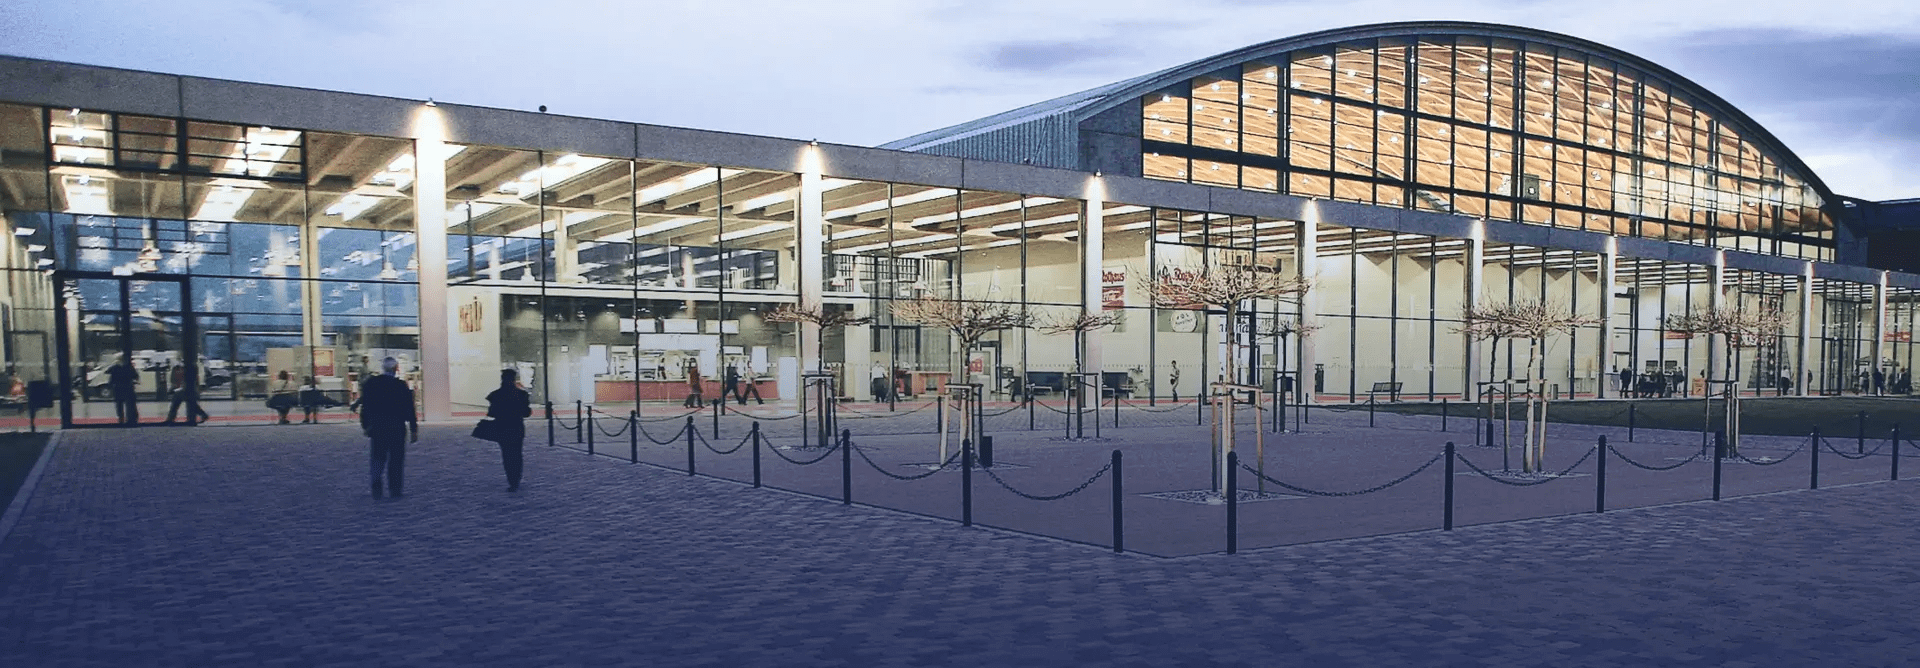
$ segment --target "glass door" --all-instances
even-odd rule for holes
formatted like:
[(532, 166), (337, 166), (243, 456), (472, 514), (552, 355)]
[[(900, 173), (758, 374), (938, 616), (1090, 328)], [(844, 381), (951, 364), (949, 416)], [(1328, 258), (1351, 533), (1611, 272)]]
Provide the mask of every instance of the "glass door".
[(56, 330), (56, 352), (61, 388), (62, 427), (127, 426), (164, 423), (192, 424), (205, 414), (199, 408), (199, 393), (204, 382), (185, 276), (121, 276), (91, 272), (64, 272), (56, 275), (56, 317), (61, 324)]

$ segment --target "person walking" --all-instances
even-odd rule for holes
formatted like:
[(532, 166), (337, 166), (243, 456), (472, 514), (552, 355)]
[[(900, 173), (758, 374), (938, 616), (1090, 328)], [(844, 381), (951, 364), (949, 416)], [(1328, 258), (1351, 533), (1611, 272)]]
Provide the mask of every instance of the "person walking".
[(116, 416), (121, 425), (133, 425), (139, 422), (136, 391), (137, 373), (125, 355), (120, 355), (116, 364), (107, 370), (108, 382), (114, 401)]
[(699, 408), (704, 406), (703, 385), (703, 379), (699, 371), (697, 360), (689, 359), (685, 367), (689, 394), (683, 402), (683, 407), (690, 408)]
[(487, 416), (494, 420), (497, 426), (503, 466), (509, 484), (507, 492), (517, 492), (522, 478), (523, 466), (523, 448), (525, 432), (524, 419), (531, 416), (530, 395), (517, 384), (517, 372), (513, 369), (503, 369), (500, 374), (500, 386), (486, 396), (488, 407)]
[(297, 389), (291, 378), (290, 372), (283, 370), (277, 374), (276, 379), (270, 390), (267, 402), (268, 407), (276, 411), (278, 415), (278, 424), (290, 424), (288, 417), (289, 412), (298, 403), (297, 396)]
[(1871, 372), (1872, 388), (1872, 394), (1876, 396), (1880, 396), (1885, 394), (1885, 385), (1887, 377), (1885, 372), (1880, 366), (1874, 366)]
[(1634, 378), (1634, 372), (1631, 365), (1618, 369), (1620, 387), (1620, 391), (1623, 398), (1631, 398), (1635, 395)]
[(305, 376), (303, 385), (299, 389), (299, 404), (303, 412), (302, 424), (319, 423), (318, 414), (321, 405), (325, 399), (312, 376)]
[[(764, 400), (758, 389), (756, 380), (750, 373), (742, 373), (741, 365), (728, 368), (727, 383), (731, 392), (740, 405), (745, 405), (749, 394), (760, 405), (764, 405)], [(724, 401), (726, 395), (723, 391), (722, 400)], [(748, 372), (752, 369), (743, 369)]]
[(190, 392), (187, 383), (188, 376), (186, 366), (177, 364), (172, 367), (169, 382), (172, 392), (170, 405), (165, 423), (174, 423), (179, 410), (184, 402), (188, 407), (188, 424), (196, 424), (196, 414), (198, 422), (203, 423), (209, 420), (210, 416), (206, 413), (197, 400), (197, 393)]
[(401, 498), (403, 494), (405, 447), (408, 442), (418, 442), (418, 424), (414, 406), (414, 392), (396, 376), (399, 362), (391, 356), (382, 360), (383, 373), (369, 378), (362, 387), (360, 418), (363, 434), (370, 439), (369, 468), (372, 495), (376, 498), (382, 497), (382, 475), (385, 471), (386, 490), (392, 498)]
[(1176, 360), (1170, 360), (1169, 387), (1172, 397), (1172, 401), (1179, 402), (1179, 381), (1181, 373)]

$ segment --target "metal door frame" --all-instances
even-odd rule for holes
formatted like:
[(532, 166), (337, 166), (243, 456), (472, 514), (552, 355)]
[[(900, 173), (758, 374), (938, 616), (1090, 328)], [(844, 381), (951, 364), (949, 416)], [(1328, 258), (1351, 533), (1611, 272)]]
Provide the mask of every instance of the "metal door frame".
[(74, 395), (71, 346), (77, 333), (69, 330), (69, 315), (75, 311), (68, 304), (68, 291), (74, 282), (82, 280), (110, 280), (119, 282), (119, 329), (122, 355), (131, 361), (132, 353), (130, 290), (133, 281), (172, 283), (179, 285), (182, 357), (186, 367), (187, 389), (190, 403), (186, 425), (195, 425), (193, 406), (197, 406), (201, 371), (198, 364), (197, 314), (193, 309), (190, 276), (149, 273), (125, 273), (69, 270), (56, 270), (53, 275), (55, 318), (55, 354), (60, 391), (60, 415), (62, 429), (135, 426), (116, 423), (107, 425), (76, 424), (73, 419), (72, 403)]

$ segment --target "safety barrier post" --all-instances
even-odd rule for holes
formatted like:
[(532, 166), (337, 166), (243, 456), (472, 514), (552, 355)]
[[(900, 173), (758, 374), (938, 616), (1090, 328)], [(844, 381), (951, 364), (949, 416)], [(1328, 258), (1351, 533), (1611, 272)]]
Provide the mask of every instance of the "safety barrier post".
[(756, 421), (751, 424), (749, 438), (751, 442), (753, 485), (757, 489), (762, 486), (761, 463), (761, 436), (760, 423)]
[(638, 424), (637, 411), (630, 410), (627, 428), (629, 433), (630, 447), (630, 463), (637, 464), (638, 434)]
[(1118, 390), (1116, 388), (1114, 398), (1114, 411), (1113, 415), (1114, 421), (1114, 428), (1120, 428), (1120, 408), (1121, 398)]
[(576, 424), (574, 428), (577, 444), (583, 441), (580, 427), (583, 423), (582, 412), (583, 400), (576, 400), (576, 412), (575, 417)]
[(550, 447), (555, 446), (555, 418), (552, 401), (549, 401), (544, 404), (547, 429), (548, 443)]
[(591, 412), (589, 412), (585, 419), (585, 425), (587, 452), (590, 456), (595, 454), (595, 437), (593, 432), (595, 425)]
[(693, 417), (689, 415), (686, 419), (683, 429), (686, 445), (687, 469), (687, 475), (692, 476), (696, 474), (695, 441), (697, 435)]
[(945, 401), (936, 397), (935, 403), (936, 413), (935, 411), (936, 423), (939, 427), (936, 431), (944, 432), (946, 428), (945, 415)]
[(1864, 411), (1859, 411), (1857, 415), (1857, 433), (1856, 437), (1857, 443), (1857, 450), (1856, 454), (1864, 454), (1865, 428), (1865, 424), (1868, 414)]
[(1810, 489), (1818, 489), (1819, 475), (1819, 454), (1822, 441), (1819, 428), (1815, 427), (1813, 431), (1810, 444), (1812, 456), (1810, 467)]
[(984, 435), (980, 437), (979, 458), (981, 468), (991, 468), (994, 464), (993, 441), (993, 437)]
[(713, 418), (712, 431), (712, 438), (717, 442), (720, 438), (720, 416), (726, 409), (724, 394), (714, 405), (712, 414)]
[(1637, 413), (1637, 404), (1629, 404), (1627, 431), (1628, 441), (1633, 443), (1635, 439), (1635, 432)]
[(962, 516), (963, 526), (972, 526), (972, 469), (973, 463), (972, 448), (970, 440), (962, 440)]
[(1237, 551), (1237, 478), (1238, 457), (1237, 452), (1228, 452), (1227, 457), (1227, 468), (1228, 472), (1225, 482), (1225, 491), (1227, 511), (1227, 533), (1226, 552), (1234, 555)]
[(1442, 431), (1444, 432), (1448, 431), (1449, 406), (1447, 398), (1443, 397), (1442, 400)]
[(1896, 422), (1891, 431), (1892, 441), (1892, 446), (1891, 469), (1890, 480), (1899, 480), (1900, 442), (1900, 425)]
[(1453, 528), (1455, 460), (1455, 444), (1450, 441), (1445, 445), (1444, 491), (1443, 530), (1450, 532)]
[(1488, 419), (1485, 424), (1484, 435), (1486, 447), (1492, 447), (1494, 444), (1494, 440), (1493, 436), (1494, 432), (1494, 425), (1491, 419)]
[(1370, 396), (1369, 398), (1368, 407), (1369, 427), (1375, 427), (1375, 398)]
[(1027, 406), (1029, 414), (1029, 431), (1033, 431), (1036, 429), (1035, 416), (1035, 402), (1033, 393), (1031, 388), (1027, 388), (1026, 397)]
[(1122, 452), (1117, 449), (1111, 452), (1112, 479), (1111, 484), (1111, 510), (1113, 529), (1113, 552), (1122, 553), (1124, 548), (1123, 519), (1123, 501), (1124, 497), (1122, 473)]
[(842, 429), (841, 434), (841, 446), (843, 453), (842, 461), (843, 467), (843, 505), (851, 505), (851, 453), (852, 445), (850, 441), (850, 430)]
[(1602, 435), (1598, 437), (1597, 453), (1599, 457), (1596, 476), (1596, 498), (1595, 513), (1604, 513), (1607, 470), (1607, 463), (1609, 448), (1606, 435)]
[(1713, 440), (1714, 454), (1712, 488), (1712, 500), (1721, 501), (1722, 477), (1723, 461), (1726, 453), (1724, 431), (1715, 431)]

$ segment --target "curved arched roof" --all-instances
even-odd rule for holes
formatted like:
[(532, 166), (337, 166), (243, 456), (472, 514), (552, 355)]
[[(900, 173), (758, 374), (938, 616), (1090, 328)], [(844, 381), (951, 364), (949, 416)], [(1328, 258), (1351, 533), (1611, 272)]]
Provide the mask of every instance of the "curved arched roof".
[[(984, 134), (1032, 124), (1042, 129), (1021, 134), (1024, 139), (1072, 144), (1078, 140), (1074, 130), (1081, 121), (1160, 89), (1239, 64), (1294, 51), (1366, 39), (1431, 35), (1460, 35), (1502, 38), (1573, 49), (1609, 59), (1665, 82), (1669, 92), (1687, 97), (1695, 106), (1706, 109), (1773, 156), (1776, 161), (1815, 188), (1825, 201), (1832, 201), (1832, 193), (1803, 161), (1755, 120), (1708, 89), (1656, 63), (1609, 46), (1560, 33), (1508, 25), (1457, 21), (1418, 21), (1366, 25), (1321, 31), (1265, 42), (1136, 77), (964, 123), (883, 144), (881, 148), (933, 152), (941, 145)], [(1070, 164), (1054, 164), (1063, 160), (1043, 160), (1051, 166), (1072, 168), (1074, 149), (1063, 145), (1054, 151)], [(1048, 129), (1063, 131), (1051, 137)]]

